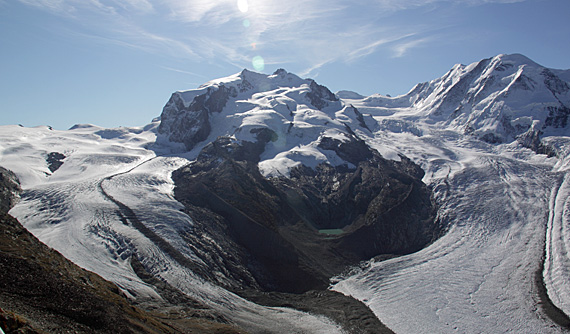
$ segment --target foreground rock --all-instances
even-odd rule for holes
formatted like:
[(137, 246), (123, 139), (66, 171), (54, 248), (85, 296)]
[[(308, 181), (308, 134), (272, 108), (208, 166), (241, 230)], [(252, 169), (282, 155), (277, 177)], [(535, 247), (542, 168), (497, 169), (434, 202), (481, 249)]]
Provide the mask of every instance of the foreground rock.
[(344, 330), (349, 333), (360, 334), (393, 334), (394, 332), (385, 326), (366, 305), (353, 298), (334, 291), (326, 290), (312, 290), (302, 294), (296, 294), (273, 292), (260, 292), (252, 289), (248, 289), (237, 292), (243, 297), (262, 305), (277, 307), (286, 307), (298, 309), (302, 311), (323, 315), (342, 325)]

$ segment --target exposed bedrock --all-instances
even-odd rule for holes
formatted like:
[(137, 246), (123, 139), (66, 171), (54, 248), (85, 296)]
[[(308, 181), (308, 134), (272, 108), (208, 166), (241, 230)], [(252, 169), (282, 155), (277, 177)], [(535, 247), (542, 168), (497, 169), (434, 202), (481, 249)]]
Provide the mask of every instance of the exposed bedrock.
[(263, 178), (258, 169), (259, 155), (271, 137), (268, 128), (257, 132), (258, 142), (239, 142), (227, 137), (221, 137), (204, 148), (195, 162), (173, 173), (176, 198), (183, 203), (203, 236), (200, 247), (207, 249), (209, 265), (227, 279), (222, 283), (234, 289), (243, 287), (263, 290), (300, 293), (313, 289), (326, 288), (329, 278), (351, 266), (380, 254), (404, 254), (419, 250), (435, 239), (442, 232), (435, 219), (435, 208), (429, 188), (420, 181), (424, 171), (404, 156), (400, 161), (386, 160), (354, 136), (348, 143), (324, 137), (319, 148), (333, 151), (352, 165), (332, 166), (324, 163), (313, 169), (302, 165), (293, 169), (289, 177)]

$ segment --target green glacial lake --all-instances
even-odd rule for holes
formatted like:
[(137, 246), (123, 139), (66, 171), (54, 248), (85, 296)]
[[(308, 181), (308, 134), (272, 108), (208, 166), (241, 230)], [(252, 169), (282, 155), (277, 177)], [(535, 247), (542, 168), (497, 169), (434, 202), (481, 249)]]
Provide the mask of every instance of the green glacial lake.
[(340, 235), (344, 232), (343, 231), (342, 229), (323, 229), (319, 230), (319, 233), (329, 235)]

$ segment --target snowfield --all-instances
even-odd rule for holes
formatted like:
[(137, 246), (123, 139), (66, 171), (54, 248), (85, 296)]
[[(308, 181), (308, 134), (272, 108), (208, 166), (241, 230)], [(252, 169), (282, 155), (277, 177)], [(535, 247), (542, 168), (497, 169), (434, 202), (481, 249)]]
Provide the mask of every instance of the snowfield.
[[(33, 234), (77, 264), (117, 284), (128, 295), (138, 299), (161, 300), (159, 294), (136, 275), (130, 265), (131, 256), (137, 256), (147, 271), (213, 308), (253, 333), (343, 333), (340, 327), (326, 318), (290, 309), (258, 306), (199, 278), (186, 263), (205, 265), (186, 243), (182, 235), (193, 232), (193, 223), (173, 196), (172, 172), (193, 160), (205, 144), (224, 134), (238, 140), (253, 140), (252, 128), (267, 127), (278, 135), (267, 144), (258, 167), (265, 177), (284, 175), (300, 163), (313, 167), (324, 161), (336, 165), (345, 163), (335, 154), (317, 147), (322, 135), (344, 141), (348, 129), (388, 159), (399, 160), (403, 154), (425, 169), (424, 182), (431, 187), (438, 207), (437, 217), (447, 230), (443, 236), (420, 252), (383, 261), (371, 260), (348, 274), (332, 278), (331, 288), (368, 304), (376, 316), (396, 333), (558, 333), (565, 332), (545, 316), (535, 280), (542, 277), (551, 301), (570, 316), (570, 141), (566, 128), (547, 128), (544, 140), (559, 153), (557, 158), (535, 153), (514, 140), (524, 131), (534, 131), (550, 117), (546, 110), (553, 110), (552, 93), (560, 103), (570, 104), (569, 84), (552, 78), (556, 73), (567, 79), (568, 71), (547, 72), (522, 56), (500, 56), (470, 66), (458, 65), (440, 79), (419, 85), (406, 95), (392, 98), (376, 95), (367, 98), (346, 90), (337, 95), (341, 99), (317, 111), (306, 99), (309, 83), (285, 72), (268, 76), (247, 72), (253, 92), (236, 94), (222, 111), (209, 117), (213, 127), (209, 137), (189, 152), (176, 154), (180, 147), (157, 135), (158, 121), (141, 128), (104, 129), (87, 124), (62, 132), (45, 127), (27, 128), (16, 126), (0, 126), (0, 165), (17, 173), (24, 190), (21, 201), (10, 211)], [(213, 86), (241, 84), (239, 75), (206, 83), (197, 90), (178, 92), (186, 105)], [(64, 153), (63, 165), (52, 173), (46, 160), (50, 152)], [(177, 254), (161, 249), (155, 240), (167, 240)], [(537, 83), (547, 77), (547, 89)], [(538, 109), (540, 102), (552, 109)]]

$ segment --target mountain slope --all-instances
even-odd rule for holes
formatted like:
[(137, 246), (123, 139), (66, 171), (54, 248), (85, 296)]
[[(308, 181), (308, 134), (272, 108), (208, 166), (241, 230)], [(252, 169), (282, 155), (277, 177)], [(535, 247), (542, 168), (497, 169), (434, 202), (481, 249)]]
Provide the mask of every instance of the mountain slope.
[[(234, 240), (238, 247), (231, 253), (242, 258), (241, 263), (250, 263), (246, 272), (231, 274), (250, 277), (255, 281), (250, 283), (240, 280), (239, 286), (260, 286), (265, 290), (301, 292), (317, 288), (326, 288), (329, 277), (344, 270), (349, 266), (377, 255), (406, 253), (420, 249), (435, 238), (440, 231), (433, 222), (434, 212), (429, 191), (413, 173), (418, 172), (410, 161), (404, 159), (399, 162), (389, 161), (372, 152), (367, 159), (353, 160), (356, 169), (341, 167), (334, 168), (322, 163), (314, 171), (307, 167), (293, 169), (289, 178), (280, 177), (267, 180), (258, 172), (256, 159), (250, 161), (247, 157), (253, 150), (221, 137), (202, 150), (196, 161), (173, 174), (176, 198), (187, 207), (188, 213), (198, 225), (213, 221), (224, 226), (225, 233), (210, 236), (215, 240)], [(401, 171), (407, 169), (413, 171), (410, 175)], [(355, 149), (349, 145), (348, 152)]]

